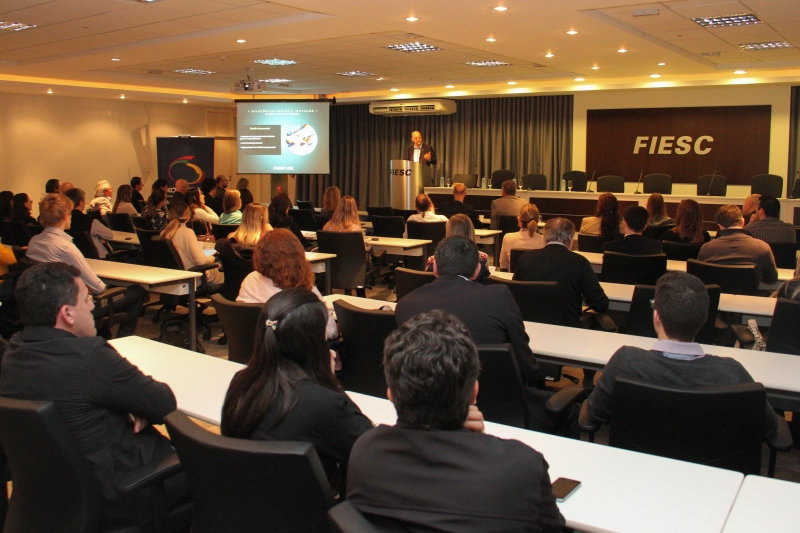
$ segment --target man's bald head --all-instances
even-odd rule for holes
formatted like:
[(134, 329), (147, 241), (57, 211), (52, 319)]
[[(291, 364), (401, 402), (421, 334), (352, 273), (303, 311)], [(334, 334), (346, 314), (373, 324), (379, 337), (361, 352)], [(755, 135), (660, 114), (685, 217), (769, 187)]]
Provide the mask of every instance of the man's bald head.
[(467, 186), (462, 183), (456, 183), (453, 187), (453, 193), (454, 199), (460, 201), (464, 199), (466, 195), (467, 191)]
[(175, 186), (176, 192), (184, 194), (189, 191), (189, 185), (187, 180), (183, 179), (180, 179), (175, 182)]
[(742, 209), (742, 213), (746, 214), (750, 214), (756, 211), (759, 203), (760, 198), (760, 194), (752, 194), (746, 197)]

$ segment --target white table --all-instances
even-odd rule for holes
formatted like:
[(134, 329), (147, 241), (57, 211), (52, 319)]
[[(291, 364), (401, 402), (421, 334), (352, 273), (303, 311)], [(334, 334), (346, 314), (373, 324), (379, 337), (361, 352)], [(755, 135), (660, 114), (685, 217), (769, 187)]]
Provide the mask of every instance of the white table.
[(306, 259), (311, 263), (312, 271), (316, 273), (325, 273), (325, 294), (331, 294), (332, 291), (331, 286), (331, 272), (330, 263), (331, 259), (335, 258), (336, 254), (313, 252), (305, 252)]
[[(115, 243), (135, 247), (140, 247), (141, 245), (138, 235), (136, 233), (132, 233), (112, 230), (113, 236), (109, 241)], [(215, 242), (199, 241), (203, 250), (203, 252), (207, 257), (215, 254)]]
[(795, 532), (800, 531), (800, 484), (757, 476), (749, 475), (745, 478), (726, 522), (723, 533), (785, 532)]
[(431, 240), (398, 238), (388, 237), (382, 237), (372, 236), (365, 239), (368, 244), (372, 245), (374, 251), (385, 250), (386, 253), (395, 255), (414, 256), (419, 257), (425, 255), (425, 247), (433, 242)]
[(501, 230), (481, 229), (475, 229), (475, 240), (476, 244), (488, 244), (492, 245), (493, 255), (493, 264), (498, 266), (499, 262), (500, 247), (501, 243), (500, 236), (503, 232)]

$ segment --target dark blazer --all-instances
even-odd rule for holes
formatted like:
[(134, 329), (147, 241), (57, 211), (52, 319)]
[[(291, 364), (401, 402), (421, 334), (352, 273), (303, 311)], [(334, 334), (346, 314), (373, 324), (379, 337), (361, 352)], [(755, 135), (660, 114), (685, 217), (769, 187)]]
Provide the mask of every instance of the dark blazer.
[(455, 316), (467, 326), (476, 344), (495, 344), (508, 343), (512, 344), (523, 379), (530, 381), (534, 379), (538, 363), (529, 346), (529, 337), (525, 331), (520, 310), (509, 289), (503, 285), (493, 285), (485, 286), (478, 283), (473, 283), (459, 276), (447, 275), (440, 275), (437, 279), (411, 292), (398, 302), (395, 311), (396, 320), (399, 325), (419, 314), (439, 309)]
[[(428, 166), (435, 165), (437, 161), (435, 152), (431, 146), (423, 143), (421, 146), (420, 157), (419, 162)], [(412, 144), (407, 151), (407, 160), (414, 161), (414, 152), (415, 148)], [(431, 157), (430, 161), (423, 159), (424, 155), (431, 152)]]
[(662, 253), (661, 241), (635, 234), (631, 234), (621, 239), (617, 239), (605, 242), (603, 245), (603, 251), (622, 253), (632, 255), (652, 255)]
[(96, 219), (74, 208), (71, 213), (71, 219), (70, 232), (91, 232), (91, 226)]
[(210, 195), (205, 195), (205, 205), (212, 209), (219, 217), (224, 211), (222, 202), (222, 198), (214, 197)]
[(513, 532), (560, 533), (566, 524), (555, 502), (548, 471), (548, 464), (540, 453), (520, 442), (472, 432), (464, 428), (453, 430), (427, 430), (398, 421), (396, 426), (379, 426), (360, 437), (352, 450), (348, 473), (347, 500), (369, 518), (382, 531), (433, 531), (449, 533), (487, 533)]
[(573, 327), (581, 327), (580, 320), (583, 302), (599, 313), (608, 310), (609, 302), (588, 260), (580, 255), (559, 244), (551, 243), (541, 249), (529, 251), (522, 255), (516, 267), (513, 279), (519, 281), (557, 281), (564, 304), (566, 325)]
[(301, 244), (305, 249), (309, 249), (312, 245), (303, 235), (298, 225), (290, 218), (287, 217), (279, 220), (270, 221), (270, 223), (274, 229), (280, 228), (289, 229), (297, 237)]
[(468, 216), (473, 223), (474, 229), (482, 229), (484, 224), (480, 222), (478, 215), (475, 211), (474, 207), (457, 200), (454, 200), (437, 209), (438, 214), (446, 215), (449, 218), (457, 214), (464, 214)]
[(136, 190), (132, 190), (131, 202), (132, 204), (137, 211), (137, 212), (141, 213), (146, 203), (146, 201), (141, 193)]

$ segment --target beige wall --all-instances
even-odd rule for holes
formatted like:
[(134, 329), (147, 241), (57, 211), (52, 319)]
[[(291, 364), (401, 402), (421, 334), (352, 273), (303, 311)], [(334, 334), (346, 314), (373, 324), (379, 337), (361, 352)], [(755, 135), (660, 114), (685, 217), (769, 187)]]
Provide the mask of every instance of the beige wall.
[[(585, 169), (586, 159), (586, 122), (588, 109), (618, 109), (641, 108), (722, 106), (749, 105), (772, 105), (769, 172), (786, 178), (788, 166), (791, 86), (773, 85), (747, 85), (749, 86), (721, 87), (665, 88), (641, 90), (595, 91), (576, 93), (574, 97), (573, 146), (572, 169)], [(696, 194), (696, 184), (673, 184), (673, 193), (691, 195)], [(730, 185), (727, 192), (728, 196), (747, 196), (750, 187)], [(637, 182), (626, 182), (625, 193), (634, 193)]]

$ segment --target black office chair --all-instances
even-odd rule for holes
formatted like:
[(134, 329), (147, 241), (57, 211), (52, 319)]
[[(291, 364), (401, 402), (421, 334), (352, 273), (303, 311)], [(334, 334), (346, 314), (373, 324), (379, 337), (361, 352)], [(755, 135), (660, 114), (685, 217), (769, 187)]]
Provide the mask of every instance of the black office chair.
[(669, 241), (664, 240), (662, 243), (662, 252), (667, 255), (668, 260), (675, 260), (686, 261), (690, 259), (697, 259), (700, 249), (704, 243), (695, 244)]
[(795, 269), (797, 264), (797, 242), (792, 242), (790, 243), (768, 243), (772, 251), (776, 264), (777, 268)]
[(103, 221), (103, 216), (99, 210), (89, 210), (85, 213), (94, 219), (102, 222), (105, 224), (104, 219)]
[(322, 230), (327, 222), (329, 222), (331, 218), (330, 216), (324, 216), (315, 214), (314, 217), (315, 218), (316, 230)]
[(227, 238), (232, 233), (237, 230), (240, 224), (220, 224), (212, 223), (211, 226), (212, 233), (215, 240)]
[(696, 193), (699, 196), (726, 196), (727, 192), (727, 180), (724, 176), (713, 174), (711, 175), (705, 175), (698, 177)]
[[(655, 286), (649, 285), (636, 285), (633, 294), (628, 314), (625, 334), (656, 338), (657, 336), (653, 323), (653, 310), (650, 302), (655, 296)], [(727, 324), (717, 321), (717, 315), (721, 290), (718, 285), (706, 285), (709, 296), (709, 310), (705, 324), (696, 337), (696, 341), (705, 344), (716, 344), (721, 340), (720, 336), (727, 328)]]
[(753, 265), (721, 265), (700, 261), (690, 258), (687, 262), (687, 273), (697, 276), (706, 284), (715, 284), (720, 286), (722, 292), (728, 294), (755, 295), (758, 290), (758, 282)]
[(385, 216), (373, 215), (371, 219), (373, 226), (373, 236), (402, 238), (405, 231), (405, 222), (401, 216)]
[[(766, 344), (766, 351), (771, 352), (800, 355), (800, 306), (800, 302), (785, 298), (778, 298), (768, 332), (763, 333)], [(750, 348), (754, 343), (754, 338), (747, 325), (741, 324), (733, 324), (732, 328), (741, 345)]]
[(132, 233), (135, 231), (135, 227), (131, 219), (131, 215), (124, 213), (112, 213), (110, 212), (106, 214), (106, 218), (108, 221), (108, 226), (111, 230)]
[[(359, 297), (365, 297), (367, 270), (366, 256), (363, 235), (361, 231), (346, 232), (317, 231), (318, 252), (336, 254), (336, 257), (330, 260), (331, 289), (343, 289), (348, 295), (353, 288)], [(371, 273), (375, 269), (369, 269)]]
[(145, 217), (141, 216), (131, 216), (131, 220), (133, 224), (136, 229), (152, 230), (153, 228), (151, 223), (149, 219)]
[(453, 177), (453, 183), (462, 183), (469, 188), (476, 188), (478, 185), (478, 174), (455, 174)]
[(604, 252), (603, 257), (603, 263), (601, 272), (598, 277), (600, 281), (614, 283), (640, 285), (655, 285), (658, 279), (666, 272), (667, 260), (666, 254), (642, 255), (633, 255), (614, 252)]
[(427, 256), (433, 255), (437, 245), (446, 235), (446, 222), (418, 222), (410, 221), (406, 223), (408, 238), (412, 239), (431, 240), (432, 242), (426, 246)]
[(418, 288), (427, 284), (435, 280), (434, 273), (398, 267), (394, 270), (395, 282), (395, 289), (398, 302), (406, 295)]
[(408, 218), (418, 212), (414, 210), (392, 209), (392, 216), (399, 216), (403, 218), (404, 223), (407, 222)]
[(135, 232), (139, 240), (140, 246), (142, 250), (142, 258), (145, 265), (160, 268), (171, 268), (166, 265), (172, 265), (173, 263), (171, 256), (165, 257), (157, 253), (151, 241), (153, 237), (158, 237), (160, 234), (160, 230), (147, 230), (136, 228)]
[(792, 188), (791, 198), (797, 199), (800, 198), (800, 179), (796, 179)]
[(21, 221), (13, 221), (7, 219), (3, 221), (2, 244), (14, 246), (27, 246), (31, 237), (42, 232), (44, 227), (36, 225), (27, 225)]
[(509, 272), (514, 273), (516, 269), (516, 266), (523, 254), (531, 250), (525, 249), (512, 249), (510, 252), (509, 268)]
[(289, 215), (296, 224), (297, 224), (301, 231), (316, 231), (316, 223), (314, 219), (314, 211), (309, 209), (289, 209)]
[(392, 207), (388, 206), (367, 206), (366, 210), (368, 214), (368, 218), (372, 221), (372, 217), (377, 216), (381, 216), (385, 217), (394, 215)]
[(298, 209), (309, 210), (314, 210), (314, 207), (312, 201), (296, 200), (296, 205)]
[[(3, 530), (9, 532), (60, 531), (80, 533), (97, 533), (100, 519), (101, 491), (95, 472), (70, 431), (60, 417), (52, 402), (0, 398), (0, 442), (6, 454), (13, 477), (13, 490)], [(175, 453), (161, 461), (131, 472), (116, 481), (116, 488), (122, 495), (144, 489), (150, 491), (154, 502), (153, 515), (155, 526), (166, 532), (169, 522), (188, 524), (191, 511), (190, 506), (183, 506), (169, 513), (158, 510), (164, 493), (163, 481), (181, 471), (181, 465)], [(130, 524), (104, 530), (103, 533), (143, 533), (147, 529)]]
[(238, 296), (243, 280), (254, 270), (252, 258), (252, 250), (245, 250), (240, 253), (221, 253), (217, 254), (217, 260), (221, 262), (223, 271), (225, 275), (223, 284), (219, 292), (224, 298), (231, 301), (235, 301)]
[(642, 183), (643, 185), (643, 193), (646, 194), (658, 193), (665, 194), (672, 194), (672, 177), (666, 174), (655, 173), (644, 176)]
[[(761, 451), (763, 439), (766, 396), (766, 391), (761, 383), (746, 383), (708, 387), (683, 387), (672, 385), (661, 385), (619, 375), (614, 384), (609, 444), (614, 447), (716, 467), (738, 471), (746, 475), (759, 475), (761, 470)], [(785, 419), (778, 419), (778, 435), (768, 441), (770, 452), (768, 475), (774, 477), (776, 452), (792, 449), (792, 440)], [(579, 424), (580, 428), (591, 432), (600, 425), (589, 418), (587, 402), (583, 403)]]
[(647, 226), (643, 232), (642, 236), (650, 238), (657, 240), (661, 240), (661, 238), (666, 231), (671, 230), (675, 227), (675, 224), (664, 224), (666, 225), (654, 226)]
[(521, 188), (527, 190), (548, 190), (548, 179), (547, 175), (534, 173), (535, 174), (525, 174), (520, 178), (521, 184)]
[(587, 176), (584, 171), (573, 170), (564, 173), (562, 177), (565, 183), (565, 188), (570, 180), (573, 185), (572, 188), (572, 192), (585, 192), (587, 184)]
[(328, 512), (328, 517), (334, 533), (377, 533), (377, 529), (361, 514), (359, 510), (347, 500), (332, 507)]
[[(89, 232), (88, 231), (76, 232), (70, 230), (65, 232), (73, 238), (73, 243), (86, 259), (100, 259), (99, 253)], [(124, 262), (136, 257), (139, 251), (133, 250), (118, 250), (107, 253), (105, 260), (119, 262)]]
[(335, 502), (316, 450), (312, 444), (299, 442), (235, 439), (216, 435), (200, 427), (180, 411), (175, 411), (165, 418), (171, 440), (181, 459), (191, 490), (194, 506), (191, 533), (240, 533), (287, 532), (330, 533), (327, 512)]
[(519, 224), (516, 215), (500, 215), (498, 218), (498, 229), (502, 232), (498, 237), (501, 244), (504, 238), (507, 233), (515, 233), (520, 231)]
[(343, 387), (347, 390), (379, 397), (386, 398), (386, 384), (382, 366), (383, 356), (383, 346), (386, 339), (397, 326), (394, 311), (386, 310), (368, 310), (350, 304), (343, 300), (334, 300), (333, 304), (338, 323), (341, 329), (343, 342), (342, 367), (338, 374)]
[(597, 192), (600, 193), (604, 192), (619, 193), (624, 193), (624, 177), (613, 175), (605, 175), (597, 178)]
[(578, 250), (585, 252), (603, 253), (603, 244), (613, 239), (613, 237), (582, 233), (578, 233), (577, 236)]
[(511, 180), (515, 178), (515, 173), (510, 170), (503, 169), (501, 170), (497, 170), (492, 172), (491, 179), (491, 185), (493, 189), (499, 189), (502, 187), (502, 183), (507, 180)]
[(771, 196), (779, 199), (783, 194), (783, 177), (771, 174), (761, 174), (753, 177), (751, 184), (751, 194), (758, 194), (762, 196)]
[(213, 294), (211, 298), (214, 307), (226, 336), (228, 345), (228, 360), (247, 365), (249, 361), (255, 346), (258, 341), (255, 336), (259, 316), (264, 304), (234, 302), (227, 299), (221, 294)]

